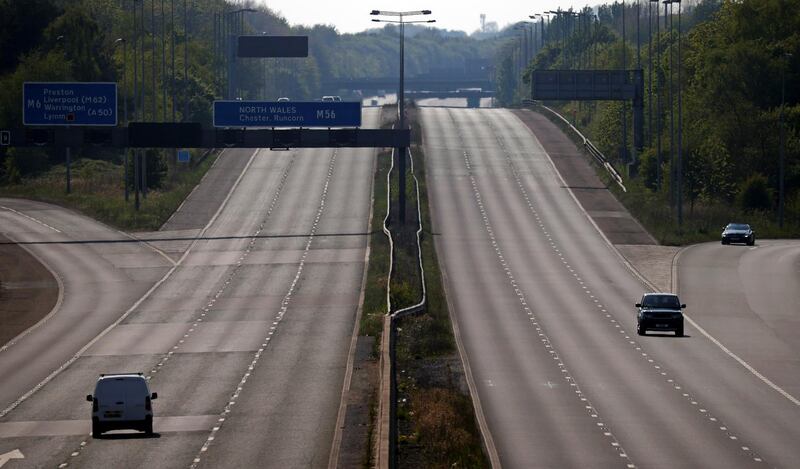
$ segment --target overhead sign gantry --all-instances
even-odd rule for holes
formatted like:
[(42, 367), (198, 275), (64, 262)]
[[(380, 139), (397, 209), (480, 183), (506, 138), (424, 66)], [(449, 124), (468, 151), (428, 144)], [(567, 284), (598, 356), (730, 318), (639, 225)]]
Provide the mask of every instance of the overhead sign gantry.
[(640, 150), (643, 146), (643, 117), (644, 101), (643, 72), (640, 68), (635, 70), (535, 70), (531, 82), (532, 89), (531, 94), (533, 100), (552, 101), (562, 100), (566, 101), (601, 100), (631, 100), (633, 104), (634, 146)]

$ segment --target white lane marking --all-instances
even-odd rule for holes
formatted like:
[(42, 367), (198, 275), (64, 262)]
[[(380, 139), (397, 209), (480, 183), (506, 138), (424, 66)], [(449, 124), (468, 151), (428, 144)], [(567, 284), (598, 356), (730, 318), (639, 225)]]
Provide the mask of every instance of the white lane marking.
[(16, 449), (0, 455), (0, 467), (4, 466), (7, 463), (12, 459), (24, 459), (23, 453), (19, 449)]
[[(524, 187), (514, 164), (513, 163), (502, 139), (497, 136), (497, 132), (494, 132), (498, 144), (504, 152), (508, 163), (515, 178), (518, 186), (529, 207), (530, 211), (539, 219), (539, 216), (536, 210), (531, 203), (528, 192)], [(652, 358), (648, 358), (648, 354), (640, 351), (643, 350), (634, 341), (630, 341), (630, 344), (634, 346), (637, 351), (641, 352), (641, 356), (651, 364), (653, 364), (655, 370), (657, 371), (661, 369)], [(573, 274), (575, 278), (582, 287), (591, 298), (594, 298), (578, 275), (571, 269), (569, 269)], [(683, 397), (690, 401), (692, 405), (697, 406), (699, 403), (692, 398), (689, 393), (682, 393)], [(721, 430), (725, 432), (730, 439), (737, 440), (736, 436), (731, 434), (728, 431), (727, 427), (720, 427)], [(757, 461), (762, 461), (755, 452), (748, 449), (748, 453)], [(630, 338), (620, 326), (619, 324), (614, 324), (616, 328), (620, 328), (619, 332), (625, 335), (626, 339)], [(610, 314), (605, 314), (605, 318), (609, 318), (611, 323), (617, 323)], [(543, 233), (546, 233), (545, 226), (540, 220), (539, 224)], [(552, 242), (550, 244), (554, 251), (558, 252), (557, 245)], [(679, 391), (683, 388), (675, 383), (674, 389)], [(702, 414), (708, 413), (707, 409), (701, 409), (698, 411)], [(713, 417), (709, 417), (710, 421), (715, 422), (718, 420)], [(667, 379), (667, 383), (674, 383), (674, 379)], [(659, 372), (663, 377), (667, 374), (664, 372)], [(494, 130), (493, 126), (489, 122), (489, 126)], [(615, 252), (616, 250), (613, 246), (609, 244)], [(566, 183), (562, 179), (563, 185), (566, 186)], [(573, 198), (577, 203), (577, 200), (573, 194)], [(578, 202), (579, 209), (583, 209)], [(617, 251), (618, 256), (622, 257), (620, 253)], [(606, 239), (602, 232), (599, 233)], [(634, 273), (638, 275), (637, 271), (633, 270)], [(599, 229), (595, 224), (595, 228), (599, 231)], [(601, 311), (606, 312), (604, 308)], [(598, 300), (594, 300), (597, 304)], [(572, 194), (571, 189), (569, 194)], [(593, 220), (589, 219), (594, 224)], [(602, 304), (597, 305), (602, 307)], [(674, 260), (678, 257), (676, 256)], [(596, 417), (596, 415), (591, 416)]]
[[(483, 197), (479, 189), (468, 151), (464, 149), (463, 153), (464, 161), (473, 190), (473, 194), (483, 219), (484, 227), (494, 248), (499, 261), (505, 269), (510, 283), (522, 304), (526, 304), (526, 300), (520, 289), (515, 286), (516, 282), (504, 258), (503, 252), (500, 247), (483, 201)], [(575, 389), (575, 393), (581, 402), (585, 402), (589, 413), (592, 418), (598, 418), (597, 411), (573, 378), (569, 373), (563, 361), (555, 350), (549, 337), (543, 333), (541, 326), (527, 306), (523, 308), (531, 317), (531, 323), (536, 329), (545, 347), (553, 357), (569, 385)], [(612, 446), (618, 453), (620, 457), (628, 459), (628, 455), (622, 447), (618, 440), (604, 423), (598, 422), (597, 427), (604, 431), (604, 435), (610, 438)], [(503, 150), (518, 184), (522, 190), (526, 200), (530, 203), (527, 192), (522, 185), (515, 167), (509, 156), (502, 142), (498, 137), (498, 142)], [(456, 129), (462, 141), (464, 140), (459, 128), (452, 115), (448, 110), (449, 117), (456, 125)], [(556, 250), (555, 245), (550, 245)], [(535, 212), (531, 205), (531, 210)]]
[[(335, 149), (329, 163), (328, 170), (317, 212), (307, 239), (304, 250), (297, 268), (296, 274), (290, 286), (281, 303), (281, 307), (276, 315), (274, 324), (280, 324), (288, 310), (291, 298), (300, 279), (309, 252), (319, 226), (320, 221), (325, 208), (329, 188), (332, 177), (338, 151)], [(255, 353), (251, 362), (227, 404), (219, 415), (219, 425), (214, 427), (193, 460), (190, 469), (196, 469), (201, 460), (201, 456), (207, 452), (216, 435), (223, 425), (224, 420), (228, 417), (251, 373), (255, 368), (265, 349), (261, 348)], [(264, 340), (266, 345), (278, 326), (272, 326)]]
[(54, 227), (35, 218), (24, 213), (18, 211), (12, 208), (0, 205), (0, 208), (4, 209), (26, 218), (31, 220), (39, 224), (56, 232), (61, 233), (61, 231)]
[(694, 327), (709, 340), (720, 348), (725, 353), (735, 360), (748, 371), (788, 400), (796, 406), (800, 406), (800, 400), (799, 400), (766, 377), (757, 371), (757, 370), (726, 347), (719, 341), (704, 329), (690, 317), (685, 314), (683, 315), (690, 323)]
[[(796, 406), (800, 406), (800, 400), (789, 393), (762, 374), (744, 360), (734, 353), (709, 333), (688, 315), (684, 313), (684, 318), (703, 335), (726, 354), (737, 362), (748, 371), (764, 383), (770, 387)], [(673, 257), (672, 268), (672, 282), (675, 287), (675, 291), (679, 293), (679, 281), (677, 271), (678, 260), (683, 253), (693, 246), (690, 246), (681, 250)]]
[(178, 263), (162, 250), (151, 244), (150, 240), (141, 239), (131, 234), (124, 232), (120, 230), (117, 230), (120, 234), (143, 245), (152, 250), (166, 259), (173, 266)]
[[(56, 303), (48, 314), (43, 318), (20, 333), (0, 348), (0, 353), (15, 345), (20, 340), (52, 318), (60, 309), (64, 298), (64, 285), (63, 280), (57, 272), (41, 257), (27, 246), (22, 244), (17, 244), (43, 265), (51, 274), (56, 280), (58, 287), (58, 295)], [(9, 233), (6, 233), (6, 237), (18, 243)]]
[(207, 224), (174, 266), (122, 315), (115, 321), (102, 331), (58, 368), (51, 373), (35, 386), (24, 394), (14, 402), (0, 412), (0, 418), (2, 418), (21, 404), (36, 392), (47, 384), (65, 369), (77, 360), (87, 350), (106, 335), (109, 331), (115, 327), (125, 319), (134, 311), (162, 285), (177, 269), (189, 254), (196, 243), (216, 220), (252, 163), (259, 150), (256, 149), (218, 209)]

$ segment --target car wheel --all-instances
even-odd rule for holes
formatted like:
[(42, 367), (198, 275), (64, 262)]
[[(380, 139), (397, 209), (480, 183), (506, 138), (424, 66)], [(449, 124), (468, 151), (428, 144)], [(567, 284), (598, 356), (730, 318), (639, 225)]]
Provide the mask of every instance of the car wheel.
[(675, 334), (675, 336), (678, 337), (683, 337), (684, 335), (684, 329), (683, 325), (681, 325), (676, 329)]
[(721, 242), (722, 245), (726, 245), (730, 243), (726, 240), (724, 238)]
[(101, 436), (103, 432), (103, 429), (101, 425), (98, 420), (93, 420), (92, 423), (92, 436), (93, 438), (97, 438)]
[(153, 424), (152, 417), (148, 417), (146, 420), (144, 427), (144, 430), (147, 435), (152, 435), (153, 433)]
[(755, 242), (755, 238), (754, 237), (746, 243), (748, 244), (746, 245), (750, 246), (754, 246)]
[(644, 327), (643, 327), (641, 323), (637, 323), (637, 334), (640, 335), (646, 335), (646, 331)]

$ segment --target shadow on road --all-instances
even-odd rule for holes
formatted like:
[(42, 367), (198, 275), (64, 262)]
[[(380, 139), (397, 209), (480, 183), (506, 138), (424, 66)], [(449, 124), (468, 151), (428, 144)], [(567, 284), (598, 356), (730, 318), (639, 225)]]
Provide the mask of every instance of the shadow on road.
[[(105, 240), (66, 240), (44, 241), (24, 241), (20, 242), (6, 241), (0, 241), (0, 245), (56, 245), (85, 244), (119, 244), (149, 242), (179, 242), (201, 240), (212, 241), (216, 240), (259, 239), (288, 238), (307, 238), (310, 234), (305, 233), (301, 234), (246, 235), (236, 236), (220, 236), (198, 237), (191, 236), (185, 237), (165, 237), (143, 238), (132, 238)], [(319, 233), (315, 234), (316, 238), (333, 237), (350, 237), (369, 236), (382, 232), (376, 231), (353, 233)]]
[(132, 433), (127, 433), (105, 433), (94, 437), (94, 439), (109, 440), (120, 440), (143, 439), (151, 439), (160, 438), (161, 434), (156, 432), (149, 434), (140, 432)]

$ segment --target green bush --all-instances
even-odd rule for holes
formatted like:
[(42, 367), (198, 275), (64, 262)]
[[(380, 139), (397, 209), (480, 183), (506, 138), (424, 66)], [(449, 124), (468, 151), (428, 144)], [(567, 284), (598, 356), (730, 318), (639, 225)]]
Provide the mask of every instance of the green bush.
[(758, 211), (766, 211), (770, 209), (772, 204), (771, 202), (772, 198), (766, 177), (759, 174), (754, 174), (745, 180), (742, 184), (741, 189), (737, 198), (739, 206), (744, 210), (749, 212)]

